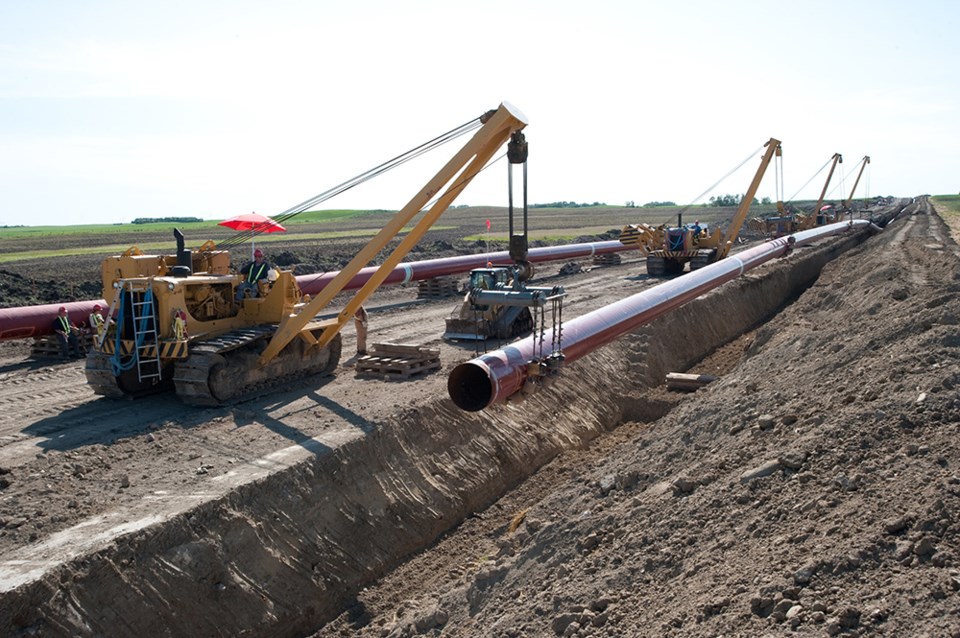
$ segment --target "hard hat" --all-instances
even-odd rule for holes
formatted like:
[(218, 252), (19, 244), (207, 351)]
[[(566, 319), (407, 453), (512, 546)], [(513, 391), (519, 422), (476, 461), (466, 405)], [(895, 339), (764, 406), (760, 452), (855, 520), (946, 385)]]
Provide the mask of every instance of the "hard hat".
[(98, 311), (101, 310), (101, 306), (99, 304), (95, 304), (93, 308), (94, 311)]
[(62, 313), (67, 311), (66, 307), (62, 306), (60, 308), (59, 306), (58, 312)]
[(259, 257), (263, 256), (263, 253), (261, 249), (256, 249), (254, 252), (254, 257)]

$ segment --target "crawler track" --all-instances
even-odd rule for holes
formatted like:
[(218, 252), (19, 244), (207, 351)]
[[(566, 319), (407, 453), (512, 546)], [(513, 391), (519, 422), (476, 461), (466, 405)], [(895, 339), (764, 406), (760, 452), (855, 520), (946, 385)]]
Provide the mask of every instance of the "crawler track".
[(256, 363), (261, 351), (276, 330), (276, 326), (262, 326), (229, 332), (218, 337), (191, 345), (191, 357), (175, 365), (174, 382), (178, 396), (187, 404), (198, 406), (216, 406), (253, 398), (277, 387), (308, 376), (328, 373), (335, 369), (340, 359), (342, 342), (339, 334), (326, 348), (308, 350), (304, 342), (298, 339), (294, 340), (272, 361), (261, 367)]

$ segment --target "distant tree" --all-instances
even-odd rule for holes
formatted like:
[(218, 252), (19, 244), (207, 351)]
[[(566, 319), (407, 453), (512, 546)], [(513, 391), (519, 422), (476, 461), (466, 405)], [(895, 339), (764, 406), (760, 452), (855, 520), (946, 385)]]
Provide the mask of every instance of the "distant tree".
[[(739, 206), (745, 194), (726, 194), (726, 195), (710, 197), (709, 206), (718, 207), (722, 207)], [(758, 205), (759, 202), (755, 196), (750, 205)], [(766, 203), (770, 203), (768, 198), (764, 198)]]
[(647, 208), (660, 207), (672, 207), (676, 206), (676, 203), (672, 201), (652, 201), (644, 204), (643, 207)]
[(633, 200), (629, 200), (625, 203), (625, 207), (630, 208), (635, 208), (636, 206), (634, 201)]
[(129, 223), (133, 224), (164, 223), (183, 223), (200, 222), (205, 221), (201, 218), (193, 217), (161, 217), (157, 218), (136, 218)]
[(761, 201), (762, 204), (764, 205), (768, 205), (772, 203), (771, 199), (768, 197), (763, 197)]
[(555, 202), (539, 204), (534, 204), (530, 205), (530, 208), (575, 208), (598, 207), (606, 206), (606, 203), (596, 202), (591, 204), (587, 203), (579, 203), (568, 201), (561, 201), (559, 202)]
[(728, 194), (718, 196), (712, 196), (709, 201), (709, 205), (715, 207), (726, 207), (739, 205), (741, 199), (741, 195)]

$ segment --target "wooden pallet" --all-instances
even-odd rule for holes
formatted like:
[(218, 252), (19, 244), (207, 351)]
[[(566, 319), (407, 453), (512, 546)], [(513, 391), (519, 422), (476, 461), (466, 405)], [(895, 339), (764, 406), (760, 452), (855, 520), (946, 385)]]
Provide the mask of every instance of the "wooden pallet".
[(618, 265), (622, 263), (622, 259), (620, 253), (606, 253), (608, 254), (593, 255), (593, 265), (604, 266)]
[(377, 376), (392, 380), (396, 379), (400, 380), (405, 379), (440, 368), (440, 350), (405, 344), (382, 343), (372, 344), (370, 353), (359, 357), (356, 363), (356, 371), (358, 376)]
[[(55, 335), (45, 335), (40, 337), (35, 337), (31, 347), (31, 357), (36, 358), (60, 358), (60, 347), (58, 339)], [(94, 348), (93, 333), (87, 334), (81, 332), (78, 336), (78, 340), (80, 347), (88, 352)]]
[(461, 290), (459, 279), (451, 276), (441, 276), (439, 277), (419, 281), (417, 298), (439, 299), (459, 295)]

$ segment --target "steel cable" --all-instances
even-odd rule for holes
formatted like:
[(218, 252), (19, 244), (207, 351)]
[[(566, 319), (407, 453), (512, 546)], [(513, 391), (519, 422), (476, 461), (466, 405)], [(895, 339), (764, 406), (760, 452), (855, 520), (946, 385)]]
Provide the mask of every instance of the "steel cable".
[(745, 165), (749, 160), (754, 158), (760, 151), (762, 151), (765, 145), (763, 145), (753, 151), (742, 161), (689, 203), (678, 212), (678, 215), (681, 215), (695, 205), (701, 198), (715, 189), (722, 182)]
[[(316, 205), (403, 164), (478, 128), (481, 124), (480, 117), (474, 119), (412, 149), (335, 186), (271, 218), (278, 223), (282, 223)], [(237, 246), (266, 231), (268, 224), (262, 227), (243, 231), (217, 244), (217, 249), (226, 249)]]
[[(506, 152), (493, 159), (476, 174), (478, 175), (503, 159), (507, 155)], [(440, 198), (443, 194), (438, 194), (435, 198), (426, 204), (418, 213), (419, 214), (426, 210), (430, 209)], [(313, 279), (305, 280), (308, 282), (312, 282), (326, 274), (326, 271), (316, 273)], [(461, 181), (456, 182), (444, 192), (448, 192), (454, 188), (458, 188), (465, 182)]]

